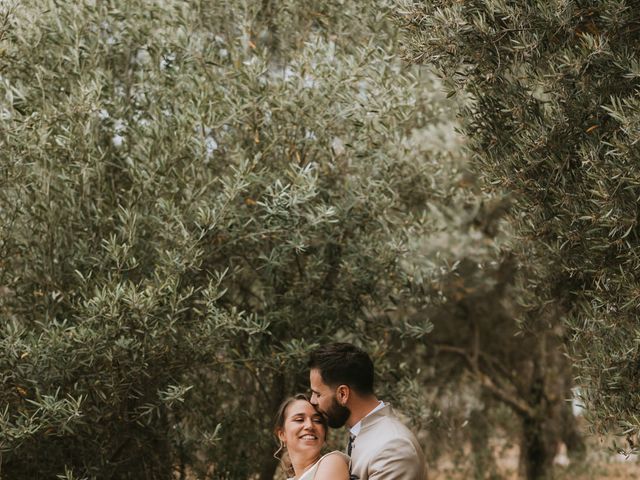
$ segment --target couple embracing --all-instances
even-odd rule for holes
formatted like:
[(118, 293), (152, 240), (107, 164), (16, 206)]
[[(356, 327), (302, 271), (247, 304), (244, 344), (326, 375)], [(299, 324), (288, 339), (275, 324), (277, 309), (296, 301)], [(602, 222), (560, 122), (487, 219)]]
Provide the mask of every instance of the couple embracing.
[[(425, 480), (427, 476), (422, 449), (412, 432), (405, 427), (393, 413), (391, 406), (378, 399), (374, 392), (374, 370), (372, 361), (367, 353), (349, 343), (334, 343), (320, 347), (312, 352), (309, 360), (311, 396), (297, 395), (284, 401), (279, 410), (274, 431), (280, 442), (281, 449), (277, 452), (286, 451), (285, 469), (293, 480)], [(345, 426), (349, 429), (349, 439), (346, 454), (336, 451), (321, 455), (321, 451), (325, 443), (328, 428), (339, 428)]]

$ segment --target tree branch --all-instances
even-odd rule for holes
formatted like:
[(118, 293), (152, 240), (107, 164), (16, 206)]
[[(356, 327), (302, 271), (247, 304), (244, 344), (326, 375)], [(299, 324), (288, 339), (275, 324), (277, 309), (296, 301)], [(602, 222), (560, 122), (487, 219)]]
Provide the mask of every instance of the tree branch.
[(486, 389), (502, 402), (508, 405), (519, 415), (530, 418), (535, 416), (535, 411), (527, 402), (496, 385), (490, 377), (481, 372), (473, 372), (479, 377), (482, 386)]
[(514, 394), (501, 387), (489, 376), (480, 370), (479, 366), (474, 361), (474, 357), (466, 350), (462, 348), (449, 345), (436, 345), (435, 348), (439, 351), (447, 353), (451, 353), (462, 356), (466, 362), (470, 371), (479, 381), (483, 388), (484, 388), (495, 397), (512, 408), (517, 414), (527, 417), (533, 417), (535, 413), (534, 409), (525, 401)]

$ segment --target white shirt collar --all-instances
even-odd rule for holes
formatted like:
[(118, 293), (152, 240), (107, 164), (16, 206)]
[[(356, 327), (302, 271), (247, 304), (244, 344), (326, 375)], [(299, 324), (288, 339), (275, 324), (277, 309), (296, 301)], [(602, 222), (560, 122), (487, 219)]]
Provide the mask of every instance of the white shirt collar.
[(350, 431), (351, 435), (356, 436), (358, 435), (361, 429), (362, 425), (362, 420), (367, 417), (371, 415), (381, 409), (386, 405), (383, 401), (379, 401), (378, 405), (366, 415), (358, 422), (352, 427), (351, 426)]

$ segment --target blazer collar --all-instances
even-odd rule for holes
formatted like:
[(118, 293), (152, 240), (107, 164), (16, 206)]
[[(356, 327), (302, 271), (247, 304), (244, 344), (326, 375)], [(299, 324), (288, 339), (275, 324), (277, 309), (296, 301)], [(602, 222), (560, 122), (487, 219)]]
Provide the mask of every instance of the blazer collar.
[(362, 419), (361, 424), (360, 433), (370, 427), (376, 424), (386, 417), (393, 417), (394, 415), (391, 405), (389, 403), (385, 403), (385, 406), (373, 413)]

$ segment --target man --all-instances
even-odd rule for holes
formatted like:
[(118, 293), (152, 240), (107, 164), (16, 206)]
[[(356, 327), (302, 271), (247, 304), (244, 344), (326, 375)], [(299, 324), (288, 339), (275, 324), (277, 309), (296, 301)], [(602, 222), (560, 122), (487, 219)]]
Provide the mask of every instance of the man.
[(374, 371), (373, 364), (368, 354), (357, 347), (347, 343), (333, 343), (322, 346), (311, 353), (308, 365), (310, 369), (311, 402), (326, 418), (330, 427), (339, 428), (345, 425), (350, 429), (349, 443), (347, 453), (351, 458), (351, 480), (425, 480), (427, 476), (423, 452), (415, 436), (398, 419), (392, 412), (390, 405), (378, 400), (374, 392)]

